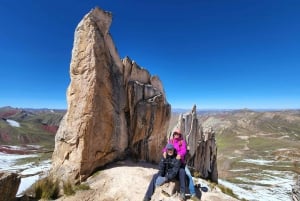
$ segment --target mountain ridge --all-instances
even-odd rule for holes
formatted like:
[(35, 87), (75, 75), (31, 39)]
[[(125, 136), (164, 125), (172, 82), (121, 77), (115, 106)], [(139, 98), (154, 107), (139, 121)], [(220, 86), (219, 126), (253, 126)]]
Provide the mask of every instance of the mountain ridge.
[[(277, 187), (281, 189), (280, 193), (268, 195), (271, 198), (282, 200), (288, 196), (291, 189), (289, 189), (293, 182), (293, 175), (300, 175), (300, 152), (299, 148), (300, 134), (300, 110), (269, 111), (261, 112), (249, 110), (236, 110), (232, 111), (225, 111), (221, 112), (211, 111), (207, 113), (198, 113), (199, 122), (205, 127), (213, 127), (216, 133), (216, 137), (218, 148), (218, 164), (219, 176), (223, 185), (224, 181), (229, 182), (238, 186), (253, 186), (250, 188), (261, 185), (259, 181), (266, 181), (264, 177), (275, 178), (278, 180), (288, 178), (286, 185), (278, 183), (274, 186), (272, 182), (264, 184), (264, 188), (271, 187), (275, 189)], [(34, 113), (21, 109), (11, 108), (3, 113), (3, 109), (0, 107), (0, 132), (3, 132), (5, 122), (5, 128), (9, 128), (6, 132), (14, 131), (10, 125), (2, 119), (4, 114), (5, 118), (12, 119), (23, 122), (21, 114), (28, 114), (24, 118), (28, 121), (33, 121), (32, 126), (41, 126), (43, 121), (48, 122), (47, 114), (54, 115), (50, 108), (47, 112), (37, 111)], [(47, 132), (47, 139), (53, 150), (54, 142), (54, 133)], [(179, 113), (172, 112), (170, 127), (172, 129), (172, 124), (178, 121)], [(245, 193), (241, 195), (238, 190), (234, 190), (234, 194), (238, 194), (243, 198), (250, 198)], [(258, 174), (256, 169), (260, 169), (265, 175)], [(1, 145), (6, 145), (1, 140)], [(254, 194), (250, 190), (245, 191)], [(255, 194), (260, 195), (258, 190)], [(282, 197), (273, 198), (277, 195)], [(256, 182), (251, 184), (249, 181)], [(64, 113), (59, 114), (62, 117)], [(33, 119), (31, 115), (35, 115)], [(269, 169), (269, 173), (265, 171)]]
[[(53, 138), (65, 113), (65, 111), (49, 109), (37, 109), (15, 108), (8, 106), (0, 108), (0, 143), (2, 144), (15, 145), (35, 143), (43, 144), (49, 146), (54, 146), (52, 141), (54, 140)], [(18, 126), (14, 126), (8, 123), (10, 121), (14, 122)]]

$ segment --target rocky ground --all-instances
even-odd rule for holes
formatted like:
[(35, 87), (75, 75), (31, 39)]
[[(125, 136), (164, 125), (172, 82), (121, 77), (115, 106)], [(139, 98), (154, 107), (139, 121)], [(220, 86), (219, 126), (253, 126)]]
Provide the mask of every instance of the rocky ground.
[[(61, 201), (113, 201), (134, 201), (143, 200), (143, 198), (153, 174), (157, 172), (157, 165), (153, 165), (148, 163), (135, 163), (131, 161), (123, 161), (112, 165), (108, 167), (104, 170), (99, 171), (89, 178), (85, 183), (89, 185), (91, 189), (82, 191), (77, 191), (75, 195), (62, 197), (57, 200)], [(222, 193), (219, 189), (216, 188), (210, 189), (210, 187), (208, 192), (202, 192), (202, 201), (234, 201), (237, 200)], [(201, 183), (207, 185), (205, 181), (201, 180)]]

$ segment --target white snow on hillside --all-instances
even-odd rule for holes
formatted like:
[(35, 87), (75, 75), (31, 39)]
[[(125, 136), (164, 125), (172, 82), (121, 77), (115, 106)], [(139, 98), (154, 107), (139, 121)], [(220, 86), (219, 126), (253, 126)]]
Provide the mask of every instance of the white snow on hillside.
[(23, 192), (38, 180), (42, 174), (43, 174), (49, 170), (51, 165), (51, 160), (41, 161), (38, 163), (29, 163), (21, 165), (16, 165), (17, 160), (24, 158), (38, 157), (38, 155), (36, 154), (22, 155), (12, 154), (8, 154), (0, 152), (0, 170), (7, 171), (15, 172), (20, 174), (21, 176), (22, 174), (21, 182), (17, 193), (17, 197), (21, 196)]
[(229, 188), (240, 198), (244, 198), (250, 201), (262, 201), (260, 200), (269, 201), (285, 201), (290, 199), (290, 195), (291, 187), (293, 183), (293, 173), (286, 171), (280, 171), (262, 170), (261, 173), (256, 174), (252, 173), (252, 177), (257, 179), (248, 179), (245, 174), (235, 178), (240, 181), (240, 185), (239, 183), (234, 184), (225, 180), (219, 179), (218, 183), (225, 186)]
[(8, 119), (6, 120), (8, 124), (9, 123), (12, 127), (20, 127), (20, 123), (16, 121)]
[(37, 156), (36, 154), (22, 155), (12, 154), (8, 154), (0, 152), (0, 170), (5, 170), (12, 171), (16, 172), (14, 171), (25, 168), (29, 165), (22, 165), (22, 167), (19, 165), (14, 165), (17, 161), (18, 159), (34, 157), (38, 157)]

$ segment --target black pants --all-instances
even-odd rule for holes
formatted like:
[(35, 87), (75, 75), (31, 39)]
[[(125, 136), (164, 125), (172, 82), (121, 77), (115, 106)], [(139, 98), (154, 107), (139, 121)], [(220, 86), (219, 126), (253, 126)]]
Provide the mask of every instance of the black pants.
[[(185, 186), (186, 179), (185, 181), (186, 177), (186, 176), (184, 168), (180, 168), (179, 172), (177, 176), (177, 180), (179, 177), (180, 187), (180, 191), (181, 193), (185, 193), (186, 185)], [(159, 176), (157, 172), (156, 174), (154, 174), (150, 183), (147, 190), (145, 197), (149, 198), (150, 200), (155, 190), (155, 183), (158, 176)]]

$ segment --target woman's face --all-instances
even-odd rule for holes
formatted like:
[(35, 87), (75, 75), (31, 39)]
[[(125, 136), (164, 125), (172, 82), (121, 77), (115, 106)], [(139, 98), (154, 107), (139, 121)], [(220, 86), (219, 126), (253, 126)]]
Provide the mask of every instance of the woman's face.
[(174, 149), (167, 149), (167, 154), (171, 156), (174, 154)]
[(177, 139), (180, 138), (180, 134), (176, 132), (174, 133), (173, 134), (173, 138)]

